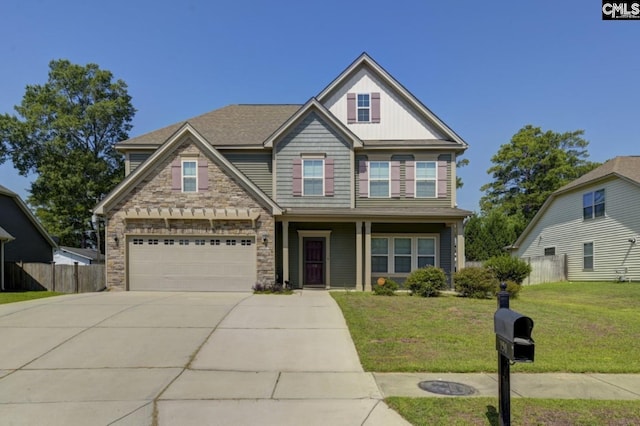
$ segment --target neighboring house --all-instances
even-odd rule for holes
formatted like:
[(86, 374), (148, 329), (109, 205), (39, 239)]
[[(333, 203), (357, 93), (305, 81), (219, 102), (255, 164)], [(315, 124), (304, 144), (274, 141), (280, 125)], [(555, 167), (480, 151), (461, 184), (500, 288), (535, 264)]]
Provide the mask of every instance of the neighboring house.
[(126, 155), (126, 179), (96, 206), (95, 212), (106, 218), (106, 260), (108, 285), (134, 290), (175, 290), (248, 291), (256, 283), (288, 282), (293, 287), (349, 288), (367, 291), (379, 276), (390, 277), (401, 281), (413, 270), (426, 265), (440, 266), (449, 275), (464, 264), (463, 220), (471, 213), (456, 207), (456, 158), (468, 148), (464, 141), (372, 59), (364, 53), (322, 91), (303, 105), (231, 105), (120, 143), (115, 147)]
[(640, 184), (640, 156), (626, 156), (615, 158), (559, 189), (551, 195), (512, 247), (515, 255), (522, 258), (550, 255), (567, 255), (567, 278), (571, 281), (608, 281), (620, 279), (640, 280)]
[(104, 257), (102, 254), (98, 254), (97, 250), (91, 249), (76, 248), (60, 246), (54, 253), (53, 260), (56, 264), (63, 264), (72, 265), (77, 262), (80, 265), (87, 265), (100, 263), (104, 263)]
[(53, 258), (53, 249), (57, 247), (55, 243), (19, 196), (15, 193), (0, 185), (0, 267), (3, 280), (1, 284), (4, 290), (4, 262), (51, 262)]

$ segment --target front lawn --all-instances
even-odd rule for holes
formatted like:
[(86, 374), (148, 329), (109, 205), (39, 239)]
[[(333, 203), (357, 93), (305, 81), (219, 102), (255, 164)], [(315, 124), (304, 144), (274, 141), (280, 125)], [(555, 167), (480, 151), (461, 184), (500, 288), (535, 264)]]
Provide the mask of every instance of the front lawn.
[[(561, 400), (560, 400), (511, 398), (511, 420), (514, 425), (640, 425), (640, 403), (636, 401)], [(470, 425), (498, 425), (498, 398), (404, 398), (392, 397), (385, 400), (390, 407), (397, 411), (413, 425), (437, 426)]]
[[(365, 370), (381, 372), (493, 372), (497, 370), (497, 356), (493, 326), (493, 315), (496, 309), (495, 299), (480, 300), (446, 296), (434, 298), (423, 298), (401, 295), (390, 297), (354, 292), (333, 292), (332, 295), (342, 309)], [(531, 364), (516, 364), (511, 372), (563, 372), (640, 373), (640, 363), (634, 362), (640, 352), (640, 283), (555, 283), (523, 287), (518, 299), (511, 300), (511, 308), (532, 318), (535, 324), (532, 335), (535, 342), (535, 362)]]
[(0, 292), (0, 304), (12, 303), (17, 302), (37, 299), (49, 297), (62, 295), (64, 293), (45, 291), (28, 291), (24, 292)]

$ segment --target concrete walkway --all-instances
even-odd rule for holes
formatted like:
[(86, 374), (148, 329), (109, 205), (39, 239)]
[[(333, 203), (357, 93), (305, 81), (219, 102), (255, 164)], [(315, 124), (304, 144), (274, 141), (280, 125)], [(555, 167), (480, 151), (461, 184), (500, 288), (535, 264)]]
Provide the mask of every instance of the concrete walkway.
[(0, 418), (3, 424), (95, 425), (362, 425), (408, 425), (405, 421), (381, 401), (382, 396), (372, 374), (363, 372), (340, 310), (327, 292), (306, 291), (292, 296), (204, 293), (145, 293), (127, 292), (72, 295), (0, 306)]
[[(551, 373), (533, 374), (513, 373), (517, 366), (511, 369), (511, 393), (513, 397), (565, 399), (629, 400), (640, 400), (640, 375), (634, 374), (585, 374)], [(493, 373), (372, 373), (384, 397), (393, 396), (422, 397), (450, 397), (422, 390), (418, 385), (421, 381), (444, 381), (464, 384), (472, 387), (475, 391), (472, 396), (498, 397), (498, 375)]]
[[(473, 387), (477, 396), (497, 397), (497, 374), (364, 373), (341, 312), (328, 293), (307, 291), (290, 296), (206, 293), (146, 293), (126, 292), (71, 295), (0, 306), (0, 424), (5, 425), (252, 425), (349, 425), (381, 426), (408, 425), (405, 421), (380, 400), (388, 396), (439, 397), (417, 387), (421, 381), (438, 380), (460, 383)], [(512, 392), (515, 397), (590, 399), (640, 399), (640, 376), (600, 374), (517, 374), (517, 366), (512, 368)]]

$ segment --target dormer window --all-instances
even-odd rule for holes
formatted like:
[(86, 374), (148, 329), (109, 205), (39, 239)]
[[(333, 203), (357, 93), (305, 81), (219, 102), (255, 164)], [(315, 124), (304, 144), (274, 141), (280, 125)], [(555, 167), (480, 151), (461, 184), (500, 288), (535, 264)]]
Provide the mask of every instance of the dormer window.
[(370, 94), (357, 94), (357, 122), (370, 122)]

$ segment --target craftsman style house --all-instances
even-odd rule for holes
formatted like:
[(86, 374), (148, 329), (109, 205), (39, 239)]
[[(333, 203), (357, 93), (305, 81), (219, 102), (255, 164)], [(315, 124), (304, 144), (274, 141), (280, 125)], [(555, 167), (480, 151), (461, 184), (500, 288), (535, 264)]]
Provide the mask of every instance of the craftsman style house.
[(463, 220), (470, 212), (456, 208), (456, 158), (468, 148), (466, 143), (367, 54), (363, 54), (322, 91), (303, 105), (231, 105), (120, 143), (116, 146), (126, 157), (126, 178), (94, 210), (106, 219), (107, 285), (135, 290), (249, 291), (255, 283), (287, 282), (292, 288), (313, 287), (369, 290), (379, 277), (391, 277), (401, 282), (412, 270), (428, 265), (440, 266), (449, 275), (464, 264)]

